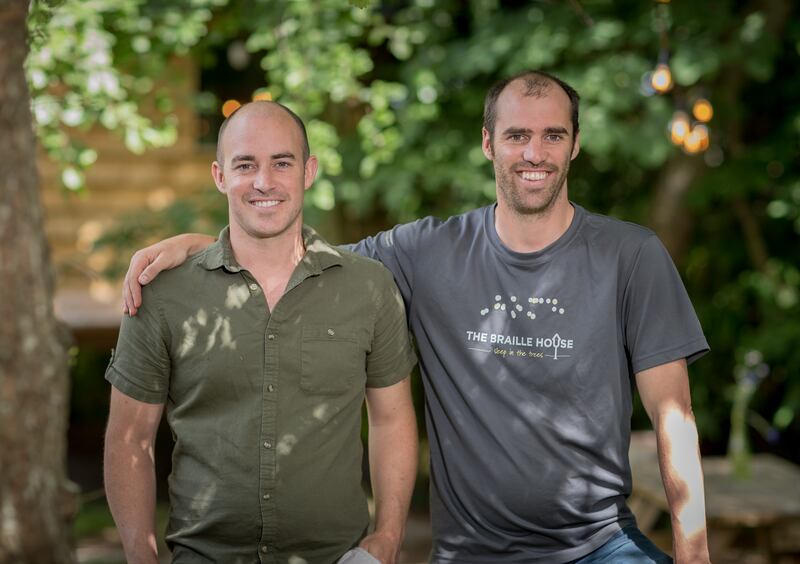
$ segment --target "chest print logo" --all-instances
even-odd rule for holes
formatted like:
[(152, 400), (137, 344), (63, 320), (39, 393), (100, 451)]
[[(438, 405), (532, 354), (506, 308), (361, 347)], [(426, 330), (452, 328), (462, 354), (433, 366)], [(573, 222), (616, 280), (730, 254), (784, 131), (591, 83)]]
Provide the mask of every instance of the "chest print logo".
[(496, 313), (510, 315), (511, 319), (516, 319), (518, 315), (522, 315), (523, 312), (530, 320), (534, 320), (543, 313), (554, 315), (563, 315), (566, 310), (560, 302), (558, 298), (552, 297), (538, 297), (532, 296), (527, 298), (528, 305), (526, 309), (519, 301), (518, 297), (514, 295), (509, 296), (506, 302), (502, 296), (498, 294), (495, 298), (494, 304), (489, 307), (485, 307), (480, 310), (481, 317)]
[[(549, 358), (555, 361), (571, 357), (575, 344), (573, 338), (564, 338), (557, 331), (548, 337), (529, 334), (530, 329), (526, 330), (517, 323), (516, 329), (512, 329), (513, 323), (507, 323), (507, 330), (502, 333), (483, 330), (477, 328), (465, 331), (468, 349), (505, 358), (513, 358), (517, 361)], [(529, 296), (526, 304), (516, 295), (508, 295), (506, 299), (502, 295), (496, 294), (492, 305), (481, 309), (479, 314), (488, 321), (488, 316), (497, 315), (516, 319), (524, 314), (531, 321), (537, 320), (536, 325), (543, 324), (545, 327), (567, 311), (564, 302), (556, 297)], [(531, 331), (538, 332), (535, 328)]]
[(573, 348), (573, 339), (562, 339), (559, 334), (555, 333), (551, 338), (545, 338), (542, 343), (545, 348), (553, 348), (553, 354), (544, 354), (549, 358), (556, 360), (560, 358), (568, 358), (570, 355), (561, 354), (559, 357), (559, 349), (565, 350), (563, 349), (569, 350)]

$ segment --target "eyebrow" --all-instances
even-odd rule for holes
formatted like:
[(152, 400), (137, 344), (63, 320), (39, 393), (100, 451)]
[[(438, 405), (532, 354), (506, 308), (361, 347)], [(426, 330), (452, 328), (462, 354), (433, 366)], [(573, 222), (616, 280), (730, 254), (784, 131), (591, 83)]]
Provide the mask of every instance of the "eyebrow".
[(503, 131), (503, 135), (512, 135), (527, 134), (531, 134), (533, 130), (526, 128), (521, 128), (511, 127)]
[[(246, 154), (236, 155), (231, 159), (231, 163), (234, 164), (238, 162), (251, 162), (256, 160), (256, 157), (254, 155)], [(296, 160), (296, 156), (291, 152), (281, 152), (270, 155), (270, 160), (289, 159)]]
[[(509, 135), (530, 134), (534, 131), (528, 128), (523, 128), (511, 127), (504, 130), (503, 135)], [(548, 127), (544, 129), (544, 134), (561, 134), (568, 135), (568, 130), (563, 127)]]
[(271, 155), (271, 159), (274, 160), (285, 159), (289, 159), (296, 160), (296, 156), (293, 153), (289, 152), (281, 152), (283, 153), (278, 153)]

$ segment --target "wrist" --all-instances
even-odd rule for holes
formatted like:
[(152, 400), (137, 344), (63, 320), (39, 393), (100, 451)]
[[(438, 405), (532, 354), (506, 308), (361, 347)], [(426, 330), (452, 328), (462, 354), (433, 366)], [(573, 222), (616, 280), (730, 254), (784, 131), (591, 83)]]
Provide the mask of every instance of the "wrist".
[(673, 538), (673, 545), (675, 556), (675, 562), (679, 564), (701, 564), (710, 562), (710, 557), (707, 542), (707, 538), (705, 534), (698, 534), (690, 538)]

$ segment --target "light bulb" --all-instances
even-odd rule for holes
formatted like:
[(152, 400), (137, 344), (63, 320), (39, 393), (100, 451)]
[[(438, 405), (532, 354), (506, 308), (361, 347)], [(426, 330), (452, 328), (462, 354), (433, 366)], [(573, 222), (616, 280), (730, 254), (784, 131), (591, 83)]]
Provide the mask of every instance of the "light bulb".
[(656, 68), (652, 75), (651, 82), (652, 86), (656, 92), (661, 93), (668, 92), (673, 87), (673, 82), (671, 72), (669, 66), (666, 64), (660, 63)]
[(675, 112), (669, 126), (671, 141), (676, 145), (681, 145), (691, 129), (689, 119), (686, 113), (681, 111)]
[(704, 151), (709, 147), (709, 135), (708, 128), (704, 125), (701, 124), (694, 127), (684, 140), (683, 145), (687, 153), (694, 154)]
[(230, 99), (223, 103), (221, 110), (224, 117), (227, 118), (235, 111), (242, 105), (238, 100)]
[(262, 91), (257, 91), (253, 93), (252, 100), (255, 101), (272, 101), (272, 97), (271, 93), (267, 90), (260, 90)]
[(696, 100), (691, 111), (696, 119), (701, 122), (708, 122), (712, 119), (714, 111), (710, 102), (706, 99), (702, 98)]

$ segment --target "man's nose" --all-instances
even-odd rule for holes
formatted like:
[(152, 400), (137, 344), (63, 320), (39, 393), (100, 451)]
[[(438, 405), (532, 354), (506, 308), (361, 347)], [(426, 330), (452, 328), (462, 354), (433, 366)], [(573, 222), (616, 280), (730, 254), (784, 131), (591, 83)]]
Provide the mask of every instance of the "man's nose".
[(253, 180), (253, 188), (260, 191), (269, 191), (272, 187), (272, 176), (270, 172), (269, 167), (261, 167), (256, 173)]
[(543, 162), (546, 156), (546, 151), (540, 139), (532, 138), (525, 144), (523, 151), (523, 160), (536, 164)]

